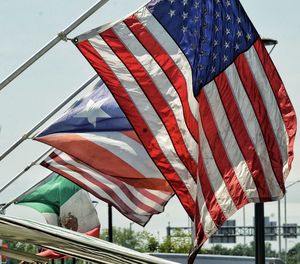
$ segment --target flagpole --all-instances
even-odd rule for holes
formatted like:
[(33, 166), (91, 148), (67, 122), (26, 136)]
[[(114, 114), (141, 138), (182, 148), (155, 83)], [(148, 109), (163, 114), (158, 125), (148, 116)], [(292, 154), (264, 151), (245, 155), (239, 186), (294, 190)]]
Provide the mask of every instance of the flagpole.
[(109, 203), (108, 205), (108, 241), (112, 243), (113, 243), (113, 231), (112, 216), (112, 207)]
[(264, 223), (264, 203), (255, 203), (255, 253), (256, 251), (255, 258), (255, 263), (258, 264), (265, 264), (265, 242)]
[(0, 156), (0, 161), (2, 160), (15, 149), (23, 142), (29, 138), (32, 134), (44, 124), (59, 111), (76, 96), (89, 85), (99, 76), (96, 74), (81, 86), (65, 100), (59, 105), (36, 125), (26, 133), (8, 149)]
[(49, 149), (38, 158), (34, 161), (31, 163), (24, 169), (12, 179), (5, 185), (0, 189), (0, 193), (9, 186), (13, 183), (21, 176), (26, 172), (32, 167), (37, 164), (38, 161), (40, 160), (50, 152), (53, 148), (51, 148)]
[[(258, 264), (265, 264), (265, 238), (264, 217), (264, 203), (255, 203), (255, 254), (255, 263)], [(269, 52), (269, 56), (278, 42), (276, 40), (264, 38), (262, 41), (265, 46), (269, 46), (271, 45), (273, 46)]]
[(9, 202), (2, 205), (0, 209), (0, 211), (3, 211), (18, 200), (23, 196), (27, 194), (41, 184), (45, 179), (49, 177), (52, 173), (50, 173), (50, 174), (40, 181), (18, 196)]
[(67, 40), (67, 35), (82, 23), (105, 4), (110, 0), (100, 0), (99, 2), (94, 5), (78, 18), (66, 28), (55, 37), (36, 53), (20, 66), (0, 83), (0, 91), (5, 87), (18, 76), (30, 66), (47, 52), (58, 43), (62, 40)]

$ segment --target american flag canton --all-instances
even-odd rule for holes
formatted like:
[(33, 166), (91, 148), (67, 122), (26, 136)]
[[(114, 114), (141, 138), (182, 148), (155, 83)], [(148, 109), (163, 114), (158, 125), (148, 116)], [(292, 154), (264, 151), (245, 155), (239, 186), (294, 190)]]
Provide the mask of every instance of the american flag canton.
[(169, 33), (188, 59), (192, 69), (194, 94), (197, 96), (201, 87), (213, 80), (216, 76), (229, 66), (237, 56), (250, 48), (257, 38), (258, 34), (243, 9), (239, 1), (221, 0), (208, 1), (192, 0), (159, 0), (152, 1), (146, 6), (150, 11)]

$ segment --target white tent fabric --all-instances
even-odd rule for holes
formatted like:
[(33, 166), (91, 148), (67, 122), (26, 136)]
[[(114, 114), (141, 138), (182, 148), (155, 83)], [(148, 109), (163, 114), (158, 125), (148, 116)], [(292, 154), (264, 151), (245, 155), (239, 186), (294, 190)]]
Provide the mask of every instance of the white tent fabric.
[(102, 240), (87, 236), (83, 234), (51, 225), (39, 223), (33, 221), (0, 215), (0, 239), (4, 239), (30, 243), (48, 248), (73, 257), (93, 262), (107, 264), (124, 264), (128, 263), (132, 264), (137, 263), (142, 264), (146, 263), (161, 264), (174, 264), (175, 262), (168, 261), (119, 246)]

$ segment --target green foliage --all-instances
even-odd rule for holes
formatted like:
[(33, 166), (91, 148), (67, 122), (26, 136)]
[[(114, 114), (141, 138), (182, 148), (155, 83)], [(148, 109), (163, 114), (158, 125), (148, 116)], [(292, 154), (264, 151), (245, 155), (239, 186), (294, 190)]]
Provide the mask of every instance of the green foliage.
[(300, 243), (297, 243), (296, 245), (287, 252), (287, 256), (288, 264), (300, 264)]
[[(22, 243), (17, 241), (11, 241), (3, 240), (3, 244), (7, 244), (9, 246), (7, 247), (16, 251), (24, 252), (34, 254), (38, 253), (37, 252), (37, 248), (35, 245), (26, 243)], [(19, 264), (20, 262), (19, 260), (11, 259), (10, 258), (10, 263), (13, 264)]]
[[(142, 252), (151, 252), (174, 253), (189, 253), (192, 247), (191, 235), (183, 230), (179, 229), (172, 230), (172, 235), (164, 238), (162, 244), (152, 235), (146, 231), (138, 232), (134, 231), (129, 228), (113, 228), (113, 242), (119, 245), (136, 250)], [(219, 244), (214, 245), (209, 249), (202, 249), (200, 250), (202, 254), (230, 255), (243, 256), (255, 256), (255, 245), (253, 241), (249, 244), (244, 245), (242, 244), (238, 244), (232, 248), (228, 248), (223, 246)], [(277, 257), (276, 253), (271, 247), (270, 243), (265, 243), (266, 253), (266, 257)], [(108, 241), (108, 230), (104, 230), (102, 233), (101, 238)]]
[[(256, 243), (252, 242), (249, 244), (244, 245), (242, 244), (238, 244), (236, 245), (232, 248), (228, 248), (218, 244), (213, 246), (209, 249), (201, 249), (201, 253), (204, 254), (228, 255), (241, 256), (255, 256), (255, 244)], [(266, 257), (277, 257), (277, 255), (276, 251), (272, 250), (271, 245), (270, 243), (265, 243), (265, 253)]]
[(173, 232), (171, 237), (166, 237), (163, 242), (159, 245), (159, 252), (170, 253), (189, 253), (192, 246), (191, 237), (191, 236), (186, 234), (183, 230), (179, 229), (177, 229)]
[(22, 243), (17, 241), (8, 241), (4, 240), (3, 243), (8, 245), (8, 248), (13, 249), (17, 251), (29, 253), (36, 254), (37, 250), (37, 247), (35, 245), (26, 243)]
[[(146, 231), (138, 232), (132, 230), (128, 228), (113, 228), (113, 242), (119, 245), (136, 250), (142, 252), (152, 252), (157, 251), (157, 250), (159, 243), (155, 237), (153, 235)], [(106, 229), (102, 232), (101, 239), (108, 240), (108, 230)]]

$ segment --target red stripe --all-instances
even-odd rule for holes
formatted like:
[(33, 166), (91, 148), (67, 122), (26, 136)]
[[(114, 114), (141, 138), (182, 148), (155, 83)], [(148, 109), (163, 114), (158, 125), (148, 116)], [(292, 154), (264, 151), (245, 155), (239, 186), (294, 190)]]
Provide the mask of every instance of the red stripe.
[[(79, 174), (84, 178), (92, 183), (97, 186), (108, 194), (113, 200), (118, 202), (118, 203), (122, 208), (126, 208), (127, 206), (126, 205), (121, 199), (116, 192), (107, 185), (96, 179), (92, 176), (86, 172), (75, 166), (68, 163), (59, 156), (56, 155), (51, 157), (54, 161)], [(121, 182), (116, 180), (111, 177), (104, 177), (106, 178), (121, 189), (125, 196), (127, 196), (133, 203), (135, 205), (139, 208), (145, 211), (145, 212), (153, 214), (153, 213), (157, 214), (158, 212), (157, 210), (145, 204), (140, 200), (128, 189), (126, 185)], [(75, 158), (74, 160), (76, 162), (77, 162)], [(131, 211), (133, 211), (132, 208)]]
[(204, 165), (201, 150), (199, 150), (199, 156), (198, 160), (199, 168), (199, 175), (198, 179), (200, 182), (201, 187), (206, 206), (212, 219), (217, 227), (219, 227), (226, 221), (226, 217), (223, 212), (216, 198), (215, 194), (213, 190)]
[(171, 191), (169, 184), (163, 179), (151, 178), (152, 175), (143, 175), (132, 166), (111, 152), (100, 146), (76, 134), (54, 134), (38, 138), (37, 140), (50, 145), (78, 159), (83, 163), (106, 175), (112, 176), (129, 184), (137, 188), (142, 188), (166, 191)]
[[(141, 195), (156, 203), (157, 203), (158, 206), (162, 206), (168, 202), (169, 198), (163, 199), (156, 195), (142, 188), (135, 188), (134, 190), (137, 194), (135, 195), (140, 196)], [(122, 180), (119, 180), (115, 177), (111, 177), (108, 175), (102, 174), (102, 176), (116, 185), (125, 193), (127, 197), (128, 197), (133, 201), (142, 202), (138, 200), (137, 200), (136, 196), (134, 195), (130, 189), (126, 186)], [(155, 209), (145, 204), (145, 206), (148, 206), (150, 211), (148, 211), (144, 208), (141, 208), (144, 210), (151, 213), (160, 213), (158, 212), (154, 212)], [(72, 158), (75, 162), (80, 163), (80, 161), (73, 157), (74, 158)], [(57, 154), (55, 154), (54, 158), (51, 159), (55, 159), (56, 156), (57, 158)]]
[[(44, 161), (40, 163), (42, 164), (41, 165), (59, 174), (60, 175), (65, 177), (75, 183), (79, 186), (86, 190), (90, 193), (107, 203), (110, 204), (116, 208), (122, 214), (131, 220), (137, 223), (141, 224), (141, 223), (141, 219), (138, 218), (133, 215), (132, 216), (132, 211), (128, 210), (125, 213), (123, 208), (119, 207), (119, 205), (115, 203), (114, 204), (114, 200), (106, 200), (108, 199), (102, 197), (96, 192), (88, 186), (83, 183), (76, 178), (73, 177), (69, 174), (64, 171), (54, 167), (45, 161)], [(144, 225), (147, 223), (143, 223), (142, 225)], [(47, 161), (50, 162), (52, 161)]]
[(129, 130), (125, 131), (120, 131), (120, 133), (124, 134), (124, 135), (140, 144), (142, 144), (140, 140), (136, 134), (134, 130)]
[(200, 114), (202, 126), (210, 147), (213, 156), (217, 166), (230, 194), (235, 205), (239, 209), (244, 205), (249, 202), (248, 199), (241, 186), (226, 152), (221, 139), (216, 125), (208, 102), (203, 88), (198, 95), (198, 99), (200, 107)]
[(57, 259), (69, 257), (61, 253), (55, 251), (53, 250), (47, 249), (37, 254), (39, 256), (45, 257), (49, 259)]
[[(264, 103), (260, 93), (250, 67), (247, 60), (242, 53), (235, 61), (236, 67), (238, 72), (244, 88), (248, 96), (251, 103), (262, 132), (265, 141), (272, 167), (278, 183), (282, 191), (284, 192), (284, 183), (283, 174), (282, 170), (283, 164), (279, 147)], [(261, 187), (257, 186), (259, 188)]]
[[(164, 204), (169, 200), (162, 199), (156, 195), (150, 192), (145, 189), (142, 188), (138, 190), (146, 197), (160, 204)], [(123, 131), (122, 133), (128, 137), (132, 139), (141, 144), (141, 142), (134, 131), (130, 130), (131, 131)], [(169, 194), (172, 195), (170, 194), (174, 192), (172, 190), (170, 187)], [(161, 191), (167, 192), (167, 190), (163, 190)]]
[[(137, 191), (138, 191), (144, 196), (151, 200), (152, 200), (157, 203), (161, 205), (163, 205), (167, 203), (169, 198), (164, 198), (164, 199), (159, 197), (158, 195), (154, 194), (149, 191), (145, 189), (144, 189), (140, 188), (142, 189), (137, 189)], [(169, 197), (173, 195), (173, 192), (166, 195), (170, 195), (167, 197)]]
[[(188, 264), (193, 264), (196, 257), (199, 252), (199, 250), (204, 243), (207, 239), (206, 235), (205, 234), (203, 226), (201, 222), (201, 218), (200, 214), (201, 208), (198, 207), (198, 200), (197, 198), (196, 203), (197, 205), (195, 209), (195, 217), (194, 221), (195, 229), (195, 237), (197, 240), (197, 245), (192, 251), (188, 258)], [(199, 180), (199, 177), (198, 178)]]
[(226, 73), (221, 73), (215, 80), (219, 93), (220, 97), (233, 132), (235, 136), (237, 142), (249, 169), (258, 191), (259, 196), (261, 201), (266, 201), (270, 199), (270, 194), (266, 180), (265, 176), (269, 177), (269, 175), (265, 175), (259, 158), (255, 150), (255, 146), (254, 146), (246, 128), (243, 120), (241, 116), (240, 111), (235, 100), (232, 90), (235, 87), (231, 87), (225, 74)]
[[(169, 199), (163, 199), (156, 195), (150, 192), (147, 189), (138, 187), (134, 189), (137, 192), (156, 203), (159, 205), (165, 204), (168, 200)], [(122, 179), (118, 179), (117, 177), (111, 177), (108, 175), (102, 174), (103, 177), (116, 184), (117, 185), (119, 185), (121, 189), (126, 188), (130, 193), (130, 189), (122, 182)], [(169, 195), (173, 193), (172, 190), (169, 194)], [(73, 159), (76, 161), (76, 160), (74, 157)]]
[(82, 53), (92, 65), (110, 90), (125, 113), (130, 122), (135, 122), (135, 129), (138, 135), (141, 135), (141, 139), (151, 158), (169, 182), (172, 188), (173, 188), (190, 217), (193, 218), (193, 214), (194, 202), (188, 190), (161, 150), (155, 138), (152, 134), (148, 126), (143, 119), (132, 101), (114, 73), (99, 54), (95, 50), (88, 41), (84, 41), (77, 44), (78, 47)]
[(81, 136), (76, 134), (56, 134), (40, 137), (36, 140), (43, 142), (63, 151), (77, 158), (82, 162), (99, 171), (112, 176), (120, 176), (120, 171), (122, 171), (122, 175), (130, 175), (131, 178), (145, 178), (145, 176), (138, 171), (132, 166), (123, 160), (118, 156), (101, 146)]
[[(126, 66), (131, 74), (135, 79), (146, 96), (156, 111), (158, 115), (162, 121), (167, 131), (175, 149), (178, 156), (181, 160), (192, 176), (196, 179), (197, 171), (197, 165), (190, 154), (183, 140), (181, 132), (179, 128), (173, 111), (169, 104), (165, 100), (159, 91), (149, 74), (141, 64), (136, 58), (119, 39), (112, 29), (110, 29), (100, 34), (104, 40)], [(132, 124), (135, 126), (135, 123)]]
[(186, 121), (186, 124), (191, 134), (196, 142), (198, 142), (199, 133), (198, 130), (198, 125), (197, 121), (193, 115), (189, 106), (188, 99), (188, 93), (186, 81), (183, 75), (168, 53), (166, 52), (155, 38), (139, 20), (135, 16), (131, 16), (124, 21), (129, 28), (135, 36), (147, 50), (152, 56), (158, 64), (161, 67), (176, 90), (182, 103), (184, 116)]
[(284, 122), (289, 139), (288, 152), (288, 159), (289, 169), (291, 168), (291, 164), (293, 159), (293, 146), (295, 138), (297, 127), (296, 114), (293, 107), (288, 95), (286, 91), (283, 83), (266, 49), (260, 39), (255, 42), (254, 46), (263, 66), (265, 72), (273, 91), (275, 97)]
[[(112, 182), (119, 187), (126, 196), (135, 204), (140, 208), (149, 213), (153, 214), (157, 214), (160, 212), (156, 209), (146, 204), (139, 200), (138, 200), (137, 196), (141, 197), (141, 199), (144, 195), (147, 198), (140, 189), (136, 188), (135, 188), (134, 192), (136, 192), (135, 196), (132, 192), (123, 182), (112, 177), (110, 177), (106, 175), (102, 175), (103, 177)], [(156, 196), (152, 198), (156, 199), (154, 200), (150, 199), (154, 202), (156, 202), (155, 200), (159, 200), (157, 196)], [(168, 202), (165, 200), (161, 200), (165, 203)], [(162, 204), (157, 203), (157, 206), (159, 206)]]
[[(102, 176), (119, 187), (126, 195), (130, 199), (136, 204), (140, 203), (144, 204), (139, 200), (138, 201), (136, 197), (129, 188), (125, 185), (123, 181), (105, 174), (100, 175)], [(158, 204), (158, 206), (162, 206), (162, 204), (167, 202), (169, 200), (163, 199), (159, 197), (142, 188), (135, 188), (133, 187), (135, 192), (138, 193), (135, 195), (140, 196), (144, 196), (149, 199)], [(145, 211), (151, 213), (160, 213), (156, 211), (154, 211), (155, 209), (145, 204), (145, 207), (142, 207), (138, 206), (141, 208)], [(80, 163), (75, 157), (72, 158), (75, 162)], [(147, 207), (149, 208), (147, 210), (146, 206)]]
[(100, 224), (99, 226), (89, 231), (85, 232), (86, 235), (94, 237), (99, 238), (100, 234)]

